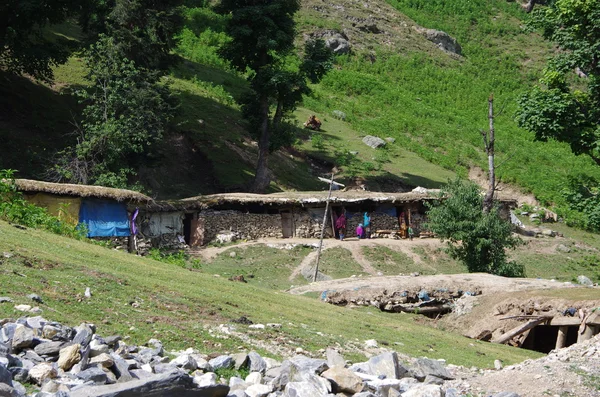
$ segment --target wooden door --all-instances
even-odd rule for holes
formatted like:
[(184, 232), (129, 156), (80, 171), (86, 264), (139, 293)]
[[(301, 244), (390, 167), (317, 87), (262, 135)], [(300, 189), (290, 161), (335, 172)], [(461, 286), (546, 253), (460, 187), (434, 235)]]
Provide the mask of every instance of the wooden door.
[(282, 232), (283, 238), (288, 238), (293, 237), (294, 233), (293, 220), (293, 212), (290, 210), (283, 210), (279, 213), (281, 214), (282, 228)]

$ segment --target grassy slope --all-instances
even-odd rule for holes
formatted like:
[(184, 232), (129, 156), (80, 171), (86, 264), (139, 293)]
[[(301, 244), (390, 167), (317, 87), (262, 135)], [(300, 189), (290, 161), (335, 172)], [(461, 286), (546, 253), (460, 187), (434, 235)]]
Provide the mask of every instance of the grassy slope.
[[(236, 338), (219, 339), (209, 334), (205, 326), (226, 323), (243, 315), (255, 322), (275, 322), (283, 324), (282, 330), (266, 330), (253, 335), (261, 340), (282, 337), (291, 340), (290, 344), (312, 351), (339, 344), (344, 347), (370, 339), (389, 342), (398, 351), (414, 355), (445, 358), (451, 363), (492, 367), (494, 359), (501, 359), (508, 364), (530, 357), (539, 357), (537, 353), (470, 340), (454, 334), (420, 326), (413, 315), (392, 316), (373, 310), (355, 310), (327, 305), (310, 298), (294, 296), (261, 287), (261, 274), (247, 284), (232, 282), (204, 271), (192, 272), (178, 267), (46, 233), (42, 231), (19, 229), (0, 221), (0, 295), (13, 297), (15, 304), (29, 303), (26, 294), (37, 293), (43, 297), (43, 317), (75, 325), (84, 320), (99, 324), (100, 332), (106, 335), (116, 333), (130, 337), (132, 343), (143, 343), (153, 336), (164, 341), (168, 348), (194, 347), (206, 352), (222, 352), (243, 346), (249, 350), (253, 347)], [(9, 304), (1, 304), (0, 317), (22, 316)], [(86, 286), (91, 288), (93, 297), (87, 300), (82, 297)]]
[[(323, 188), (312, 175), (344, 161), (340, 153), (359, 151), (352, 164), (342, 164), (342, 177), (363, 176), (372, 189), (393, 189), (402, 184), (436, 187), (456, 173), (465, 176), (468, 166), (485, 164), (479, 130), (487, 127), (486, 108), (489, 93), (494, 91), (498, 113), (496, 117), (498, 172), (504, 181), (515, 182), (545, 201), (560, 203), (560, 187), (574, 173), (586, 173), (600, 178), (600, 171), (587, 157), (574, 157), (565, 145), (554, 143), (533, 143), (531, 134), (517, 128), (512, 118), (517, 95), (536, 80), (551, 47), (537, 36), (525, 33), (521, 27), (524, 15), (517, 4), (498, 0), (463, 0), (441, 1), (388, 0), (389, 4), (409, 17), (398, 15), (405, 37), (396, 38), (394, 46), (382, 45), (388, 36), (367, 33), (353, 36), (355, 55), (337, 58), (335, 69), (314, 89), (315, 93), (296, 114), (301, 122), (312, 112), (324, 118), (324, 144), (316, 148), (305, 132), (296, 146), (298, 152), (278, 152), (271, 157), (271, 166), (275, 179), (271, 190)], [(149, 176), (155, 180), (151, 187), (160, 197), (189, 195), (219, 191), (241, 190), (253, 177), (256, 149), (249, 140), (235, 100), (246, 90), (243, 78), (229, 71), (226, 64), (216, 56), (216, 49), (228, 39), (222, 34), (225, 19), (206, 8), (187, 8), (185, 28), (178, 51), (184, 60), (166, 79), (182, 100), (181, 113), (173, 124), (173, 136), (164, 144), (170, 148), (178, 145), (177, 136), (186, 136), (181, 152), (164, 150), (165, 157), (182, 159), (188, 168), (173, 160), (167, 161)], [(56, 68), (56, 83), (52, 88), (37, 84), (45, 93), (35, 93), (31, 83), (26, 82), (8, 98), (6, 113), (34, 116), (8, 119), (8, 127), (0, 129), (10, 135), (27, 136), (19, 131), (34, 133), (36, 139), (51, 136), (54, 143), (62, 142), (55, 138), (71, 131), (70, 114), (76, 110), (74, 103), (56, 92), (67, 93), (69, 87), (85, 84), (81, 61), (75, 56), (67, 64)], [(343, 18), (343, 13), (320, 19), (314, 0), (305, 0), (297, 19), (302, 34), (317, 29), (346, 29), (352, 21)], [(456, 59), (438, 50), (412, 31), (413, 20), (424, 27), (443, 29), (457, 38), (463, 47), (463, 58)], [(25, 160), (13, 150), (3, 156), (3, 163), (15, 169), (35, 165), (23, 175), (40, 177), (45, 166), (39, 161), (50, 157), (41, 150), (27, 154), (37, 158)], [(376, 153), (359, 142), (366, 134), (397, 138), (386, 154)], [(77, 37), (77, 31), (62, 25), (56, 32), (65, 37)], [(347, 115), (346, 122), (334, 120), (330, 115), (333, 110), (343, 110)], [(310, 157), (325, 162), (325, 167), (310, 168)], [(353, 17), (369, 17), (369, 11), (352, 9)], [(365, 55), (366, 51), (376, 54), (377, 61), (372, 64)], [(60, 100), (43, 100), (43, 104), (35, 105), (49, 95)], [(58, 149), (47, 145), (46, 152)], [(43, 120), (57, 120), (50, 125)], [(56, 109), (45, 109), (56, 103)], [(33, 104), (34, 111), (24, 104)], [(350, 7), (343, 0), (339, 4)], [(383, 6), (383, 1), (373, 4)]]

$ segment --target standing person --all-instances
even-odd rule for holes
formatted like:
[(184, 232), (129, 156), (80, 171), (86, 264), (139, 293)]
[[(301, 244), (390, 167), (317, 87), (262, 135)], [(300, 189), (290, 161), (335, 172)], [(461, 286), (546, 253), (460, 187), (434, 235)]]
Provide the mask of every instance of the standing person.
[(414, 236), (414, 231), (411, 224), (410, 226), (409, 224), (408, 230), (408, 234), (410, 241), (412, 241)]
[(364, 238), (369, 238), (370, 240), (371, 234), (371, 218), (368, 212), (364, 212), (363, 221), (364, 234)]
[(360, 240), (360, 239), (364, 239), (364, 231), (363, 226), (362, 224), (358, 224), (356, 231), (357, 238)]
[(346, 217), (344, 212), (342, 212), (342, 213), (338, 218), (335, 225), (339, 235), (340, 241), (343, 241), (346, 233), (346, 228), (347, 222)]

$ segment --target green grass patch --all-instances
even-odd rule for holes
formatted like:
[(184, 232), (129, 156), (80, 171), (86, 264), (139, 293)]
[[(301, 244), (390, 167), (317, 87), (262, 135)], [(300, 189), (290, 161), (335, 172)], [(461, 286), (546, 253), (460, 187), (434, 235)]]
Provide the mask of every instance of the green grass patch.
[(333, 278), (334, 279), (350, 277), (354, 275), (359, 275), (364, 273), (362, 267), (354, 260), (350, 251), (341, 247), (336, 247), (330, 249), (324, 250), (321, 255), (319, 266), (319, 271)]
[(385, 247), (375, 246), (377, 247), (362, 247), (362, 250), (366, 258), (370, 261), (374, 268), (386, 275), (391, 275), (408, 274), (414, 272), (420, 272), (422, 271), (418, 265), (408, 256), (404, 253)]
[[(240, 347), (249, 350), (257, 348), (235, 337), (221, 338), (209, 332), (209, 327), (246, 316), (256, 323), (282, 323), (282, 328), (251, 333), (252, 338), (270, 340), (277, 336), (289, 340), (291, 344), (313, 352), (326, 347), (359, 343), (370, 338), (387, 341), (403, 353), (446, 359), (452, 363), (471, 366), (492, 367), (494, 359), (501, 359), (507, 364), (541, 356), (534, 352), (469, 340), (459, 335), (419, 326), (412, 315), (398, 316), (391, 322), (389, 314), (373, 310), (368, 312), (332, 306), (314, 299), (290, 295), (261, 287), (257, 284), (232, 282), (207, 271), (192, 271), (176, 266), (35, 230), (22, 230), (0, 221), (0, 252), (10, 254), (0, 257), (0, 294), (14, 299), (14, 304), (30, 303), (27, 294), (37, 293), (45, 300), (41, 306), (44, 318), (73, 325), (86, 321), (98, 324), (100, 335), (118, 334), (130, 338), (130, 343), (141, 344), (154, 337), (163, 340), (167, 349), (195, 348), (206, 353), (236, 350)], [(2, 304), (0, 308), (0, 317), (19, 317), (23, 314), (14, 310), (12, 304)], [(86, 300), (83, 296), (86, 287), (92, 288), (92, 298)], [(238, 330), (245, 330), (243, 325), (235, 324)]]
[[(242, 275), (249, 284), (275, 290), (284, 290), (289, 288), (291, 284), (288, 278), (295, 268), (299, 266), (302, 260), (313, 249), (301, 246), (297, 246), (290, 250), (286, 249), (270, 248), (263, 245), (256, 245), (247, 247), (239, 248), (234, 247), (223, 252), (210, 262), (202, 265), (202, 272), (209, 274), (217, 274), (224, 278), (228, 278)], [(293, 280), (296, 284), (300, 280)]]

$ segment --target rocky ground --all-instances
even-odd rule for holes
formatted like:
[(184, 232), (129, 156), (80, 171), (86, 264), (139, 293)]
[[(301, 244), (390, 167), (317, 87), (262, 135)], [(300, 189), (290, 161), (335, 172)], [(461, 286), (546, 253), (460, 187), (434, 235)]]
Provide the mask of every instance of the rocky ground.
[[(261, 356), (255, 352), (203, 355), (192, 349), (176, 352), (166, 352), (159, 340), (151, 340), (144, 346), (129, 346), (117, 336), (101, 337), (91, 323), (73, 328), (38, 317), (16, 319), (0, 319), (0, 396), (21, 397), (27, 394), (24, 384), (29, 384), (35, 397), (91, 397), (178, 396), (235, 397), (282, 396), (431, 397), (486, 396), (500, 397), (567, 396), (600, 396), (600, 336), (552, 353), (545, 357), (504, 368), (498, 362), (497, 369), (484, 371), (449, 365), (440, 360), (407, 357), (377, 345), (377, 341), (365, 341), (365, 349), (375, 352), (367, 362), (349, 363), (334, 348), (319, 352), (319, 358), (295, 354), (281, 362)], [(234, 369), (238, 374), (225, 376), (224, 369)], [(228, 332), (223, 328), (214, 332)]]

